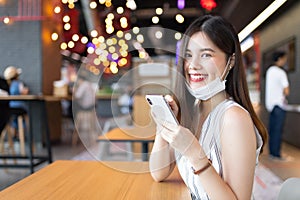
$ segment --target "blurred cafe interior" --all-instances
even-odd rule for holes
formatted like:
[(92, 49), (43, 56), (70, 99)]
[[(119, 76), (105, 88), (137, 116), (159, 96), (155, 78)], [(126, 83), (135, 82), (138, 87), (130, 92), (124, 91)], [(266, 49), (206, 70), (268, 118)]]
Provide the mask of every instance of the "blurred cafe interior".
[[(205, 14), (222, 15), (234, 25), (240, 40), (250, 96), (256, 112), (263, 122), (268, 125), (268, 112), (265, 106), (265, 84), (266, 70), (271, 64), (271, 54), (277, 50), (285, 50), (289, 57), (285, 68), (290, 84), (290, 94), (288, 98), (288, 107), (282, 139), (282, 151), (290, 160), (283, 162), (277, 162), (269, 159), (267, 145), (260, 158), (260, 163), (254, 180), (255, 199), (276, 199), (285, 180), (295, 177), (300, 178), (300, 66), (300, 55), (298, 51), (300, 47), (300, 2), (295, 0), (164, 0), (50, 0), (0, 0), (0, 74), (2, 78), (7, 65), (22, 69), (19, 79), (29, 88), (29, 94), (16, 98), (0, 94), (0, 102), (23, 100), (28, 107), (26, 115), (22, 115), (24, 119), (22, 136), (10, 133), (9, 121), (2, 131), (0, 145), (0, 200), (2, 191), (7, 193), (21, 181), (27, 181), (34, 175), (61, 160), (82, 161), (114, 161), (123, 164), (132, 162), (139, 163), (147, 162), (148, 154), (151, 150), (155, 133), (155, 125), (151, 118), (148, 106), (144, 96), (148, 94), (171, 94), (176, 76), (177, 53), (183, 33), (191, 22), (198, 17)], [(91, 109), (77, 110), (75, 105), (76, 93), (83, 82), (91, 84), (90, 88), (82, 91), (86, 96), (92, 90), (89, 100), (93, 100)], [(132, 135), (146, 134), (140, 136), (144, 140), (134, 140), (130, 138), (122, 138), (116, 130), (122, 128), (128, 130), (133, 126), (146, 128), (132, 131)], [(123, 197), (114, 198), (128, 199), (125, 193)]]

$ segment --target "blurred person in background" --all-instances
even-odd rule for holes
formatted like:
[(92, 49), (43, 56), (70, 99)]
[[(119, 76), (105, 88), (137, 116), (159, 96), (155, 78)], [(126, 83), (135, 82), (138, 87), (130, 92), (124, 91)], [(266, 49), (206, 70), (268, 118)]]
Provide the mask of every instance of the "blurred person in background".
[(269, 112), (269, 125), (268, 129), (269, 133), (269, 155), (270, 159), (279, 160), (284, 161), (285, 159), (281, 154), (281, 146), (282, 134), (285, 120), (286, 116), (286, 111), (284, 110), (284, 106), (287, 102), (286, 98), (289, 94), (289, 83), (286, 71), (282, 68), (287, 64), (287, 56), (286, 52), (282, 51), (275, 51), (272, 56), (273, 61), (273, 65), (269, 67), (266, 73), (266, 86), (265, 90), (266, 92), (265, 99), (265, 103), (266, 107)]
[[(8, 83), (9, 85), (9, 94), (12, 95), (25, 95), (29, 94), (29, 88), (25, 86), (24, 82), (19, 79), (20, 74), (22, 73), (22, 69), (18, 68), (14, 66), (9, 66), (5, 69), (4, 73), (4, 77)], [(15, 100), (11, 100), (9, 103), (10, 111), (12, 118), (12, 126), (14, 129), (14, 133), (15, 137), (19, 137), (18, 136), (16, 131), (18, 127), (17, 122), (17, 116), (27, 114), (27, 110), (28, 110), (25, 102), (23, 101)]]
[(93, 110), (95, 107), (95, 95), (96, 87), (94, 83), (90, 80), (89, 79), (89, 73), (85, 71), (80, 71), (78, 75), (78, 78), (74, 86), (73, 93), (74, 98), (73, 105), (73, 109), (75, 116), (78, 111), (83, 110)]

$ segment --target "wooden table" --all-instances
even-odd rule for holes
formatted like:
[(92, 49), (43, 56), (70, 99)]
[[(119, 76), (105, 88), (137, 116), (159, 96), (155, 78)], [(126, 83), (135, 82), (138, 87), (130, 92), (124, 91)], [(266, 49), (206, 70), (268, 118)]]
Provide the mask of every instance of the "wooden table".
[[(86, 161), (56, 161), (50, 165), (31, 175), (0, 192), (0, 199), (10, 200), (27, 199), (33, 200), (50, 199), (79, 199), (90, 200), (94, 199), (109, 200), (145, 200), (149, 199), (158, 200), (182, 200), (191, 199), (189, 192), (176, 169), (174, 171), (166, 181), (158, 183), (153, 180), (148, 169), (148, 162), (108, 162)], [(115, 169), (121, 166), (123, 171)], [(129, 173), (125, 171), (134, 171), (137, 173)]]
[(155, 138), (155, 127), (151, 126), (148, 127), (140, 127), (120, 128), (115, 128), (108, 132), (103, 135), (99, 136), (98, 139), (99, 142), (128, 142), (133, 143), (137, 142), (142, 144), (142, 158), (143, 162), (148, 160), (148, 155), (149, 143), (153, 143)]
[[(52, 154), (50, 140), (50, 135), (49, 131), (47, 113), (46, 111), (45, 98), (44, 96), (34, 95), (11, 95), (9, 96), (0, 96), (0, 101), (17, 100), (25, 101), (28, 102), (29, 110), (28, 114), (29, 116), (29, 127), (30, 129), (28, 135), (28, 141), (29, 151), (28, 155), (0, 155), (0, 159), (23, 159), (29, 160), (29, 164), (23, 162), (21, 163), (5, 164), (0, 164), (0, 168), (8, 168), (6, 167), (15, 168), (30, 168), (30, 172), (33, 173), (34, 171), (34, 167), (48, 161), (50, 164), (52, 161)], [(34, 124), (35, 125), (39, 123), (43, 123), (43, 124), (45, 131), (45, 141), (47, 149), (47, 155), (35, 155), (33, 151), (33, 134), (34, 136), (32, 129)], [(42, 108), (41, 112), (41, 116), (35, 117), (40, 120), (39, 121), (39, 122), (33, 120), (33, 117), (36, 113), (31, 112), (33, 105), (34, 102), (42, 103), (41, 108)], [(42, 133), (38, 134), (42, 135)]]

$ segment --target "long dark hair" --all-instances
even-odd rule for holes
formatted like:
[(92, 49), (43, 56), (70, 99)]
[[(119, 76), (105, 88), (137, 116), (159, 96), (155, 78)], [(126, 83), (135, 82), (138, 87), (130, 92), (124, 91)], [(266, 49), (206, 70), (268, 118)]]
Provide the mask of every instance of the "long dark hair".
[(226, 54), (228, 59), (231, 55), (235, 54), (235, 62), (226, 79), (226, 92), (232, 97), (234, 101), (238, 103), (248, 111), (265, 144), (267, 136), (266, 128), (255, 112), (250, 100), (248, 88), (246, 80), (245, 69), (242, 60), (242, 55), (239, 40), (235, 30), (231, 24), (223, 18), (219, 16), (204, 15), (193, 22), (186, 31), (181, 42), (180, 54), (178, 57), (178, 72), (175, 87), (175, 93), (181, 110), (180, 114), (181, 118), (181, 124), (187, 127), (192, 127), (193, 109), (194, 98), (188, 92), (184, 83), (185, 79), (184, 70), (184, 57), (189, 40), (192, 35), (200, 31), (206, 34), (214, 44)]

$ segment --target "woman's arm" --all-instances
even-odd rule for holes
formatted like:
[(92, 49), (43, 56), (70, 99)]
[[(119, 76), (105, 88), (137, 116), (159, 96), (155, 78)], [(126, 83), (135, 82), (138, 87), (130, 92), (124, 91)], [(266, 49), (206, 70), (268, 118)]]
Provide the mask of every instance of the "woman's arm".
[(161, 130), (157, 130), (157, 132), (152, 150), (149, 161), (149, 165), (151, 174), (154, 180), (158, 182), (162, 181), (168, 177), (172, 172), (174, 168), (175, 164), (175, 157), (173, 148), (162, 138), (159, 132)]
[[(160, 133), (162, 130), (162, 126), (158, 124), (157, 125), (157, 131), (156, 136), (151, 155), (149, 160), (150, 166), (151, 175), (155, 181), (162, 181), (170, 175), (173, 170), (176, 163), (175, 160), (174, 149), (162, 138)], [(165, 98), (166, 100), (169, 104), (175, 116), (177, 116), (179, 111), (179, 109), (176, 103), (170, 95), (166, 95)]]
[(253, 123), (248, 113), (241, 108), (237, 107), (232, 107), (226, 111), (222, 125), (221, 133), (216, 133), (221, 135), (220, 139), (221, 144), (223, 175), (223, 180), (222, 178), (213, 167), (208, 165), (208, 160), (203, 151), (202, 147), (198, 141), (188, 129), (181, 126), (176, 127), (171, 124), (163, 124), (164, 128), (161, 134), (164, 139), (169, 142), (170, 145), (188, 159), (191, 164), (196, 171), (204, 169), (201, 173), (193, 175), (200, 180), (194, 183), (200, 182), (204, 188), (210, 199), (219, 200), (250, 199), (251, 195), (254, 175), (254, 171), (256, 163), (256, 138)]

